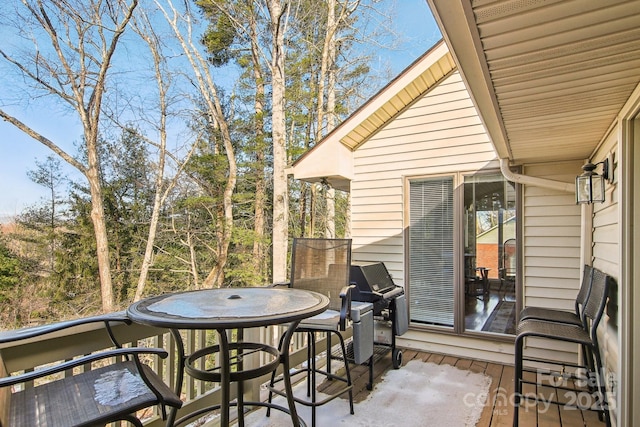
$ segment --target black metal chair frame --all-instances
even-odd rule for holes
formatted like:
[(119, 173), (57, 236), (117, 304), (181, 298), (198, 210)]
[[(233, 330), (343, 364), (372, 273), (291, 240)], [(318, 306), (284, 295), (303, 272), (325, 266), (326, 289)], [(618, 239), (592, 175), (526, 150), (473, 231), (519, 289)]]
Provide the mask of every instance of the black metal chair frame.
[[(561, 371), (547, 371), (550, 375), (565, 379), (574, 379), (586, 383), (590, 392), (595, 393), (595, 404), (587, 406), (573, 405), (558, 401), (549, 399), (546, 403), (569, 406), (579, 409), (597, 411), (608, 427), (611, 425), (603, 366), (597, 335), (597, 329), (603, 314), (607, 301), (610, 284), (614, 279), (597, 269), (592, 269), (590, 291), (583, 310), (584, 325), (567, 324), (534, 319), (526, 320), (519, 322), (515, 341), (515, 379), (514, 420), (513, 425), (517, 427), (519, 422), (519, 407), (523, 399), (537, 401), (541, 400), (538, 396), (522, 395), (523, 384), (531, 384), (542, 385), (537, 382), (525, 380), (523, 376), (524, 372), (531, 372), (538, 373), (538, 370), (524, 367), (524, 361), (553, 366), (561, 366)], [(525, 339), (531, 337), (577, 343), (585, 350), (585, 364), (575, 364), (565, 363), (524, 356), (523, 352)], [(584, 391), (571, 387), (554, 385), (555, 388), (579, 393)], [(581, 370), (586, 371), (586, 376), (576, 375)], [(567, 372), (565, 368), (571, 368), (573, 372)]]
[[(139, 427), (143, 424), (136, 416), (136, 412), (151, 406), (159, 405), (163, 419), (166, 419), (166, 406), (182, 407), (181, 400), (150, 367), (140, 361), (140, 355), (154, 355), (165, 359), (169, 354), (162, 348), (122, 347), (117, 341), (112, 328), (112, 324), (131, 324), (130, 320), (122, 313), (114, 313), (52, 324), (44, 326), (0, 333), (0, 344), (12, 343), (49, 335), (74, 327), (101, 322), (114, 348), (79, 357), (43, 368), (12, 375), (8, 374), (0, 354), (0, 387), (0, 426), (21, 425), (38, 425), (42, 422), (49, 426), (95, 426), (123, 420)], [(109, 390), (116, 396), (117, 387), (123, 383), (122, 377), (129, 374), (142, 380), (132, 385), (130, 397), (106, 403), (103, 396), (97, 398), (96, 381), (100, 382), (105, 390)], [(11, 393), (11, 386), (22, 384), (63, 372), (71, 372), (74, 368), (90, 366), (94, 362), (103, 361), (111, 358), (112, 363), (107, 364), (75, 375), (70, 375)], [(113, 379), (121, 374), (120, 379)]]
[[(583, 311), (591, 290), (592, 278), (592, 267), (589, 265), (584, 265), (583, 274), (580, 288), (575, 301), (574, 312), (535, 306), (526, 307), (520, 312), (519, 319), (520, 322), (527, 320), (543, 320), (549, 322), (581, 326), (588, 330), (588, 326), (584, 317)], [(589, 354), (588, 349), (581, 345), (581, 354), (590, 370), (593, 370), (593, 361)]]
[[(297, 238), (293, 241), (290, 281), (276, 285), (286, 285), (292, 288), (299, 288), (322, 293), (328, 296), (331, 301), (329, 309), (339, 312), (339, 322), (323, 325), (322, 322), (315, 324), (313, 318), (302, 321), (295, 331), (307, 334), (308, 341), (306, 365), (291, 371), (291, 377), (304, 373), (307, 381), (307, 399), (294, 396), (294, 401), (305, 406), (311, 407), (312, 415), (312, 426), (316, 426), (316, 408), (329, 402), (346, 393), (349, 397), (350, 413), (354, 415), (353, 389), (345, 341), (341, 333), (349, 327), (351, 312), (351, 291), (355, 286), (349, 284), (349, 271), (351, 252), (351, 239), (335, 239)], [(306, 281), (303, 272), (300, 276), (295, 262), (301, 262), (301, 251), (308, 247), (322, 252), (324, 243), (334, 247), (344, 247), (346, 258), (344, 276), (332, 284), (333, 289), (315, 287), (313, 279)], [(317, 400), (316, 389), (316, 374), (320, 374), (331, 380), (336, 380), (344, 382), (345, 386), (321, 400)], [(322, 369), (316, 365), (316, 337), (318, 333), (326, 333), (326, 369)], [(269, 403), (275, 394), (283, 395), (283, 391), (276, 389), (275, 384), (283, 378), (277, 378), (274, 370), (269, 385)], [(331, 360), (342, 360), (345, 371), (344, 377), (331, 371)], [(332, 336), (336, 337), (339, 342), (341, 355), (332, 355)]]

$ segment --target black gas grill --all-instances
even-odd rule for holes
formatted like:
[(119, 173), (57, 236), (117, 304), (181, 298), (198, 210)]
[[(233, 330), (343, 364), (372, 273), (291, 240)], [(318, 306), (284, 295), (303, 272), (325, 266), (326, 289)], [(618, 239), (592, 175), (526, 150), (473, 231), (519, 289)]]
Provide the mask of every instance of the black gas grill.
[[(404, 292), (404, 288), (395, 284), (384, 263), (380, 262), (370, 263), (352, 263), (350, 270), (350, 283), (356, 286), (352, 291), (352, 300), (372, 303), (375, 322), (374, 346), (376, 355), (381, 356), (391, 349), (393, 366), (396, 370), (401, 366), (402, 354), (400, 350), (396, 349), (396, 335), (402, 335), (408, 328), (408, 317), (406, 300)], [(370, 386), (373, 380), (373, 357), (370, 363)]]
[(374, 315), (381, 315), (383, 311), (389, 308), (391, 302), (398, 296), (404, 294), (404, 288), (394, 284), (393, 280), (386, 267), (383, 262), (370, 263), (352, 264), (350, 272), (350, 282), (357, 286), (352, 292), (352, 299), (356, 301), (369, 302), (373, 303), (374, 307)]

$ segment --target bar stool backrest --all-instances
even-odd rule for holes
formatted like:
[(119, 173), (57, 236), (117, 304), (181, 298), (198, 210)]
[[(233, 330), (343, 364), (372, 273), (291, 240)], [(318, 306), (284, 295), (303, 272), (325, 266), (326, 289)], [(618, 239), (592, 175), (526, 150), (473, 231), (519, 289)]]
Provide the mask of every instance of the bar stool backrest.
[(584, 309), (589, 296), (591, 290), (592, 278), (593, 278), (592, 274), (593, 268), (589, 265), (585, 264), (583, 274), (581, 285), (578, 293), (576, 298), (575, 305), (576, 314), (581, 318), (584, 324)]
[(351, 259), (351, 239), (297, 238), (293, 240), (290, 282), (290, 287), (314, 291), (326, 295), (330, 300), (329, 309), (341, 311), (342, 303), (340, 296), (341, 291), (349, 285), (349, 275)]
[(594, 268), (592, 272), (592, 279), (590, 292), (584, 308), (584, 313), (585, 319), (590, 325), (590, 333), (593, 341), (597, 343), (597, 336), (596, 331), (599, 323), (602, 317), (607, 300), (610, 283), (614, 279), (601, 271)]

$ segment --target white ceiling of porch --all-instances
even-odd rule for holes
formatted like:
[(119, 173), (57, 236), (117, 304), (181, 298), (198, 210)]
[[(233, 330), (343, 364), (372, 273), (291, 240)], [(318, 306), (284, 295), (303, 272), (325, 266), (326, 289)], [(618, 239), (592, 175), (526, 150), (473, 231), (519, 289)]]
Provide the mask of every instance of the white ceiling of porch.
[(607, 132), (614, 119), (640, 80), (640, 0), (428, 0), (445, 38), (451, 49), (500, 155), (517, 164), (588, 158)]

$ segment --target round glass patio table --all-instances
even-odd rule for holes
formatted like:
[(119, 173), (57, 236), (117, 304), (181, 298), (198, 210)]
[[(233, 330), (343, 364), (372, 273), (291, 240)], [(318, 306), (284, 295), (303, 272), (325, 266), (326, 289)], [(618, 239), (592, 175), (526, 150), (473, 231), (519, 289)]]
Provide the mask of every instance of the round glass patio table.
[[(289, 344), (299, 321), (326, 311), (330, 300), (322, 294), (300, 289), (265, 287), (248, 288), (225, 288), (178, 292), (151, 297), (132, 304), (127, 311), (128, 317), (136, 323), (169, 329), (177, 343), (177, 349), (182, 368), (177, 371), (176, 392), (181, 392), (184, 371), (199, 379), (219, 382), (221, 390), (220, 417), (222, 426), (229, 426), (230, 382), (238, 382), (238, 422), (241, 427), (244, 423), (243, 406), (268, 406), (290, 413), (294, 427), (303, 424), (298, 416), (293, 398), (291, 381), (289, 375)], [(284, 383), (289, 409), (264, 402), (243, 402), (242, 384), (244, 380), (257, 377), (276, 368), (279, 363), (283, 363)], [(240, 341), (229, 343), (227, 330), (267, 326), (287, 323), (288, 328), (278, 349), (265, 344)], [(186, 357), (183, 341), (179, 333), (181, 329), (200, 330), (217, 330), (220, 344), (204, 348)], [(250, 369), (231, 372), (231, 350), (235, 351), (254, 350), (265, 352), (275, 357), (267, 365)], [(218, 352), (221, 360), (219, 374), (195, 368), (197, 359)], [(190, 414), (176, 421), (177, 409), (172, 407), (166, 425), (178, 424), (206, 411)]]

